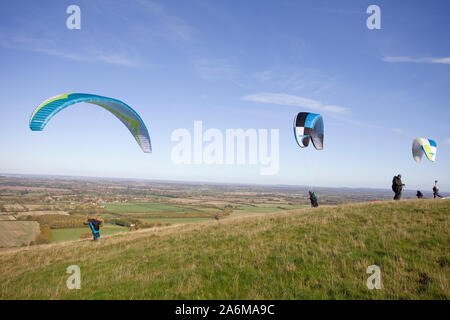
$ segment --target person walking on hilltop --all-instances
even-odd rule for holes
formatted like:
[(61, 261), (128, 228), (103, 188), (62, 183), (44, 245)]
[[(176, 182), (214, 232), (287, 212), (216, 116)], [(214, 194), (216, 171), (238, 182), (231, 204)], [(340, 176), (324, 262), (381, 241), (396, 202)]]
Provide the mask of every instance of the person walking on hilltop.
[(435, 199), (437, 197), (442, 198), (442, 197), (439, 193), (439, 185), (437, 180), (435, 180), (435, 184), (433, 188), (433, 193)]
[(395, 195), (394, 196), (393, 200), (400, 200), (403, 186), (405, 186), (405, 184), (403, 184), (401, 178), (401, 174), (397, 174), (399, 175), (393, 177), (392, 185), (392, 189)]

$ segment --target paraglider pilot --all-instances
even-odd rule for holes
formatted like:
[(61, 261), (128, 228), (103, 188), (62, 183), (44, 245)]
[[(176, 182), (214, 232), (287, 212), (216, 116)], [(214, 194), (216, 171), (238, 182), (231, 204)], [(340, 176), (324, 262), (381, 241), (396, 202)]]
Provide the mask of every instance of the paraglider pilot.
[(90, 226), (93, 236), (93, 241), (98, 241), (96, 240), (100, 238), (100, 232), (99, 230), (102, 223), (102, 222), (95, 219), (88, 219), (88, 222), (83, 223)]
[(309, 191), (309, 198), (311, 203), (311, 207), (318, 207), (318, 198), (315, 192), (311, 191)]
[(439, 193), (439, 185), (437, 180), (435, 180), (435, 184), (433, 188), (433, 195), (435, 199), (437, 197), (442, 198), (442, 197)]
[(392, 183), (392, 189), (395, 194), (393, 199), (396, 200), (400, 200), (402, 191), (402, 189), (405, 184), (402, 183), (401, 178), (401, 174), (396, 175), (398, 176), (394, 176)]

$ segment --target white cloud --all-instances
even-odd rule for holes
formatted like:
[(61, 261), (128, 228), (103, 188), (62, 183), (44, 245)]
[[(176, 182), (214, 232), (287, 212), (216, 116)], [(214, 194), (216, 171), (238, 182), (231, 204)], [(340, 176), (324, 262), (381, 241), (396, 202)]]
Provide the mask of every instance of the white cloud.
[[(105, 6), (101, 4), (92, 4), (91, 9), (100, 11), (108, 9), (108, 19), (113, 19), (120, 26), (122, 31), (110, 32), (98, 26), (87, 32), (83, 31), (71, 31), (73, 35), (83, 32), (83, 37), (77, 37), (77, 42), (67, 41), (67, 31), (62, 23), (61, 28), (54, 28), (47, 24), (40, 24), (36, 26), (31, 18), (13, 27), (5, 28), (0, 25), (0, 48), (30, 51), (76, 61), (108, 64), (129, 67), (144, 67), (152, 66), (148, 58), (144, 60), (143, 56), (152, 52), (148, 47), (175, 46), (197, 42), (196, 36), (196, 30), (181, 18), (168, 12), (162, 5), (148, 0), (134, 0), (139, 5), (133, 7), (127, 2), (115, 2)], [(130, 17), (127, 10), (137, 10), (143, 13), (141, 18)]]
[(335, 105), (323, 105), (319, 102), (315, 100), (293, 95), (282, 93), (259, 93), (247, 95), (241, 99), (248, 101), (258, 102), (289, 106), (293, 106), (305, 108), (313, 110), (329, 112), (336, 113), (347, 113), (349, 109), (344, 107)]
[(107, 63), (119, 65), (124, 66), (134, 67), (138, 65), (135, 61), (133, 61), (127, 57), (116, 54), (108, 54), (110, 55), (105, 55), (94, 57), (98, 60)]
[(119, 53), (114, 53), (107, 50), (101, 50), (91, 47), (92, 48), (86, 47), (79, 49), (77, 53), (73, 53), (72, 50), (67, 50), (61, 49), (56, 40), (38, 37), (30, 37), (18, 34), (20, 35), (2, 36), (0, 38), (0, 47), (11, 49), (31, 51), (77, 61), (94, 62), (102, 62), (110, 64), (132, 67), (138, 66), (139, 63), (125, 54)]
[(450, 64), (450, 57), (435, 58), (431, 57), (417, 58), (413, 58), (405, 56), (401, 56), (397, 57), (386, 57), (382, 59), (384, 60), (382, 61), (395, 63), (398, 62), (418, 63), (439, 64)]

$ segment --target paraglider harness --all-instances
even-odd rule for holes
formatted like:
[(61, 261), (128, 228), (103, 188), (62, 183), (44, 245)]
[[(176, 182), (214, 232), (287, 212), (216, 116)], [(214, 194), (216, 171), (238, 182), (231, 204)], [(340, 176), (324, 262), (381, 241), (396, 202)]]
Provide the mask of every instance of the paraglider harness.
[(394, 176), (393, 178), (392, 185), (392, 189), (394, 193), (397, 193), (400, 185), (401, 185), (401, 180), (399, 183), (399, 178), (398, 176)]
[(93, 240), (95, 241), (99, 238), (101, 237), (99, 229), (102, 222), (95, 219), (88, 219), (89, 224), (93, 235)]
[(401, 178), (398, 174), (397, 176), (394, 176), (392, 183), (392, 189), (395, 194), (394, 196), (394, 200), (400, 200), (402, 191), (402, 189), (404, 185), (401, 180)]
[(318, 198), (315, 192), (313, 191), (309, 191), (310, 198), (309, 196), (309, 198), (311, 202), (311, 207), (318, 207)]

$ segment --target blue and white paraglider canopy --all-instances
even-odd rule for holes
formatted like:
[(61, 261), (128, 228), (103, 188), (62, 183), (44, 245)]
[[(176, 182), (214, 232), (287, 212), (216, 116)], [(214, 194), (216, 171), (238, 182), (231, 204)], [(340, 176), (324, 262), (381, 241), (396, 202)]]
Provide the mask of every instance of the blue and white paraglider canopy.
[(305, 112), (301, 112), (296, 115), (294, 122), (294, 134), (297, 142), (299, 146), (303, 148), (309, 145), (310, 140), (312, 140), (314, 147), (318, 150), (323, 150), (324, 131), (324, 127), (322, 115), (311, 113)]

